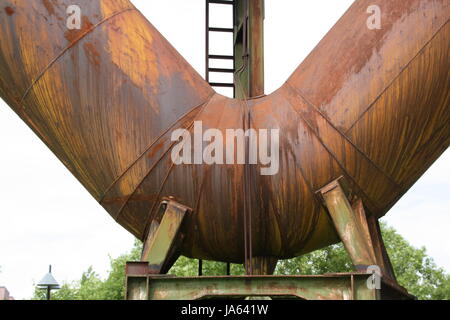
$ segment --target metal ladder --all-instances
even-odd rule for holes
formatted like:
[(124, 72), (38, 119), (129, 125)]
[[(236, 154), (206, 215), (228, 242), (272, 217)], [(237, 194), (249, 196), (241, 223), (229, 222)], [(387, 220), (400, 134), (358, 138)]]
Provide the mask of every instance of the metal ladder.
[[(235, 0), (206, 0), (206, 67), (205, 78), (208, 83), (213, 87), (218, 87), (233, 88), (233, 96), (236, 97), (236, 89), (233, 76), (233, 83), (219, 82), (210, 82), (210, 73), (220, 73), (225, 74), (230, 73), (234, 74), (235, 70), (235, 65), (236, 63), (234, 54), (232, 55), (219, 55), (210, 53), (210, 32), (221, 32), (230, 33), (234, 34), (235, 16)], [(233, 28), (226, 28), (210, 27), (210, 5), (229, 5), (233, 6)], [(233, 68), (210, 68), (211, 60), (228, 60), (233, 61)]]
[[(206, 41), (206, 52), (205, 56), (206, 60), (206, 64), (205, 80), (213, 87), (218, 87), (233, 88), (233, 97), (236, 97), (236, 89), (233, 76), (233, 83), (217, 82), (210, 82), (210, 73), (221, 73), (223, 74), (230, 73), (234, 74), (236, 66), (236, 62), (234, 52), (234, 37), (233, 40), (233, 55), (215, 55), (210, 53), (210, 32), (225, 32), (234, 34), (234, 29), (236, 16), (235, 9), (235, 0), (206, 0), (206, 27), (205, 31)], [(210, 5), (229, 5), (233, 6), (233, 28), (226, 28), (210, 27)], [(233, 68), (210, 68), (210, 60), (228, 60), (233, 61)], [(203, 276), (203, 260), (199, 260), (198, 269), (198, 275)], [(229, 277), (231, 273), (231, 263), (226, 263), (226, 273)]]

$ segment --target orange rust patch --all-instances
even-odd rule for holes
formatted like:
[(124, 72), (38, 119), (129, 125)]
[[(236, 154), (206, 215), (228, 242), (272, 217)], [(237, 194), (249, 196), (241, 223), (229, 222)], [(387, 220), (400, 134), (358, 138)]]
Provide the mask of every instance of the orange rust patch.
[(80, 30), (68, 30), (64, 35), (67, 40), (72, 44), (78, 40), (85, 34), (86, 34), (93, 28), (94, 24), (92, 24), (86, 16), (82, 16), (82, 25)]
[(152, 149), (150, 153), (148, 154), (148, 158), (150, 158), (150, 159), (154, 157), (157, 152), (158, 152), (164, 147), (165, 143), (165, 139), (163, 139), (163, 141), (158, 144), (153, 148)]
[(4, 8), (5, 11), (8, 16), (10, 16), (14, 14), (15, 13), (14, 9), (8, 6)]
[(84, 45), (84, 49), (88, 58), (91, 63), (95, 65), (99, 65), (100, 63), (100, 55), (95, 47), (95, 45), (91, 43), (85, 43)]
[(43, 4), (47, 10), (50, 15), (54, 15), (55, 14), (55, 10), (52, 3), (48, 0), (42, 0)]

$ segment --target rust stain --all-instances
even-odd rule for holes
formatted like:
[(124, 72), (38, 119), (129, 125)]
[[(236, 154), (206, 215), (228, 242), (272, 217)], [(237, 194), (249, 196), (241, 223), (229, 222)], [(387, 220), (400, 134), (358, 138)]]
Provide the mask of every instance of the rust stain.
[(42, 0), (44, 6), (47, 10), (50, 15), (54, 15), (55, 13), (55, 9), (53, 5), (50, 0)]
[(13, 8), (8, 6), (4, 8), (5, 11), (8, 16), (10, 16), (14, 14), (15, 12)]
[[(140, 239), (145, 239), (149, 224), (162, 198), (171, 196), (196, 211), (185, 221), (186, 236), (181, 253), (191, 257), (240, 263), (243, 259), (243, 203), (251, 204), (252, 220), (251, 226), (254, 257), (291, 258), (338, 241), (332, 222), (314, 192), (341, 175), (348, 181), (353, 194), (362, 200), (368, 212), (378, 218), (388, 210), (441, 154), (449, 145), (448, 80), (449, 27), (441, 25), (448, 11), (444, 0), (376, 1), (383, 7), (392, 8), (391, 13), (383, 16), (383, 30), (370, 31), (365, 27), (366, 9), (372, 0), (358, 0), (293, 75), (287, 84), (271, 95), (248, 101), (229, 99), (214, 93), (211, 88), (142, 15), (135, 11), (127, 0), (106, 1), (92, 0), (83, 14), (82, 30), (66, 31), (63, 21), (49, 24), (43, 17), (60, 12), (72, 1), (24, 1), (24, 17), (39, 12), (38, 28), (33, 28), (27, 19), (12, 19), (11, 24), (1, 24), (0, 81), (0, 93), (68, 167), (78, 179), (121, 225)], [(280, 129), (280, 171), (276, 176), (260, 177), (259, 166), (227, 165), (172, 165), (169, 138), (172, 131), (201, 120), (206, 128), (216, 128), (222, 132), (230, 128), (242, 128), (245, 116), (251, 118), (250, 127), (257, 129)], [(379, 99), (349, 133), (341, 129), (358, 117), (374, 96)], [(19, 96), (31, 85), (32, 89), (25, 99), (26, 110), (11, 97)], [(41, 64), (42, 51), (50, 60)], [(422, 54), (411, 60), (422, 47)], [(268, 269), (268, 264), (261, 264), (260, 269)], [(95, 32), (84, 38), (95, 26)], [(51, 41), (55, 33), (59, 41)], [(79, 47), (72, 46), (78, 40)]]
[(92, 43), (86, 42), (83, 47), (86, 53), (86, 55), (91, 63), (97, 66), (100, 64), (100, 55), (96, 48), (96, 46)]
[(67, 30), (64, 35), (67, 40), (72, 44), (76, 42), (81, 37), (88, 32), (94, 27), (94, 24), (90, 22), (89, 18), (87, 16), (83, 16), (82, 18), (82, 22), (81, 29), (77, 30), (78, 29), (71, 30)]
[(162, 141), (154, 146), (151, 151), (147, 156), (148, 158), (152, 158), (165, 146), (166, 142), (164, 139), (163, 141)]

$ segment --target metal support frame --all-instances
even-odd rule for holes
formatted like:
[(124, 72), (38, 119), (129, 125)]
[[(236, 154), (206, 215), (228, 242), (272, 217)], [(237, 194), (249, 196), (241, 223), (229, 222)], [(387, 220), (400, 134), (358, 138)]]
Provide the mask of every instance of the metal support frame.
[(240, 71), (235, 75), (239, 82), (235, 84), (241, 86), (242, 90), (236, 90), (236, 97), (241, 99), (258, 97), (264, 95), (264, 30), (265, 4), (265, 0), (235, 0), (234, 52), (235, 60), (235, 69)]
[(191, 209), (187, 207), (170, 200), (161, 202), (162, 217), (161, 221), (155, 220), (151, 223), (150, 231), (141, 256), (141, 261), (147, 261), (149, 264), (149, 272), (155, 274), (166, 274), (179, 257), (179, 248), (178, 243), (182, 240), (183, 236), (180, 232), (182, 224), (187, 214)]
[(142, 262), (128, 263), (126, 279), (127, 285), (126, 300), (195, 300), (215, 298), (243, 299), (249, 297), (269, 297), (273, 299), (335, 300), (375, 300), (386, 299), (407, 300), (415, 298), (400, 290), (390, 282), (381, 281), (381, 289), (378, 290), (370, 286), (372, 275), (357, 273), (333, 274), (318, 276), (241, 276), (219, 277), (195, 277), (181, 278), (166, 276), (156, 276), (147, 273), (148, 265)]
[(362, 272), (366, 272), (369, 266), (375, 266), (380, 269), (382, 276), (389, 278), (392, 281), (396, 282), (394, 271), (388, 256), (383, 242), (379, 225), (377, 218), (365, 212), (362, 200), (358, 199), (351, 204), (340, 182), (342, 178), (332, 182), (320, 190), (320, 191), (337, 232), (356, 269)]
[[(355, 273), (331, 274), (319, 276), (243, 276), (197, 277), (180, 278), (163, 274), (167, 272), (179, 256), (177, 243), (182, 240), (182, 223), (190, 209), (171, 200), (163, 202), (161, 208), (161, 222), (154, 221), (144, 249), (141, 262), (128, 262), (126, 268), (126, 300), (192, 300), (214, 298), (223, 298), (238, 299), (250, 297), (269, 297), (275, 299), (340, 300), (408, 300), (414, 299), (406, 290), (397, 284), (382, 241), (377, 219), (366, 214), (361, 200), (355, 201), (352, 207), (338, 179), (320, 190), (338, 232), (354, 264), (358, 266), (359, 272)], [(382, 271), (379, 287), (374, 286), (374, 275), (364, 272), (369, 265), (378, 265)], [(258, 258), (255, 265), (267, 271), (275, 265), (276, 260)]]
[[(203, 261), (199, 260), (199, 277), (179, 278), (165, 275), (179, 256), (177, 241), (182, 241), (181, 225), (189, 209), (172, 201), (166, 202), (162, 219), (153, 221), (142, 255), (142, 262), (127, 262), (126, 273), (126, 300), (174, 300), (181, 299), (192, 300), (218, 297), (225, 298), (268, 297), (275, 298), (290, 298), (314, 300), (364, 300), (395, 299), (399, 300), (414, 299), (406, 290), (398, 285), (382, 239), (377, 217), (366, 213), (361, 199), (350, 202), (339, 179), (319, 190), (338, 233), (358, 273), (332, 274), (320, 276), (280, 276), (258, 275), (215, 277), (202, 277)], [(214, 87), (234, 87), (234, 97), (244, 99), (258, 97), (264, 95), (264, 43), (263, 39), (264, 27), (264, 0), (206, 0), (206, 80)], [(209, 50), (209, 32), (232, 32), (234, 36), (234, 56), (212, 55)], [(215, 4), (233, 6), (233, 28), (218, 28), (210, 25), (209, 8)], [(270, 257), (254, 257), (250, 256), (250, 261), (246, 265), (248, 274), (272, 274), (278, 260)], [(234, 83), (211, 83), (209, 77), (210, 73), (235, 73)], [(373, 285), (374, 275), (366, 273), (369, 266), (379, 266), (382, 276), (378, 290)], [(234, 60), (233, 68), (211, 68), (210, 59)], [(230, 273), (229, 263), (226, 274)]]
[[(206, 21), (205, 32), (206, 64), (205, 80), (213, 87), (226, 87), (233, 88), (235, 98), (241, 99), (258, 97), (264, 95), (264, 34), (265, 0), (206, 0)], [(215, 55), (210, 53), (210, 33), (214, 32), (227, 33), (233, 33), (233, 55)], [(210, 5), (228, 5), (233, 6), (233, 28), (222, 28), (211, 26), (210, 11)], [(235, 75), (232, 83), (210, 82), (210, 73), (232, 73)], [(215, 68), (211, 67), (211, 60), (233, 60), (233, 68)]]

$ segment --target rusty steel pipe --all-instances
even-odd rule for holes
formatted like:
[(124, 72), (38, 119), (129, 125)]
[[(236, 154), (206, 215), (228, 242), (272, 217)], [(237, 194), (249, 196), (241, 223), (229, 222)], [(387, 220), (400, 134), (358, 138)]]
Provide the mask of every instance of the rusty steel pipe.
[[(194, 210), (185, 223), (185, 236), (181, 253), (190, 257), (240, 263), (244, 259), (243, 206), (245, 196), (251, 200), (252, 216), (252, 249), (254, 257), (291, 258), (339, 241), (333, 225), (316, 191), (341, 176), (346, 180), (352, 193), (363, 201), (367, 211), (379, 218), (383, 216), (447, 148), (450, 140), (449, 79), (449, 24), (450, 10), (448, 0), (357, 0), (282, 87), (271, 95), (247, 101), (230, 99), (217, 94), (127, 0), (103, 1), (98, 0), (78, 1), (82, 9), (82, 30), (67, 30), (66, 11), (72, 0), (0, 0), (0, 95), (47, 145), (118, 223), (141, 239), (145, 239), (162, 198), (170, 197)], [(280, 129), (280, 172), (273, 176), (260, 176), (258, 165), (250, 166), (248, 185), (243, 189), (244, 165), (175, 165), (171, 160), (171, 132), (178, 128), (192, 129), (194, 120), (202, 121), (205, 129), (216, 128), (221, 130), (242, 128), (245, 117), (255, 129)], [(367, 29), (367, 7), (377, 4), (383, 12), (381, 29)]]

